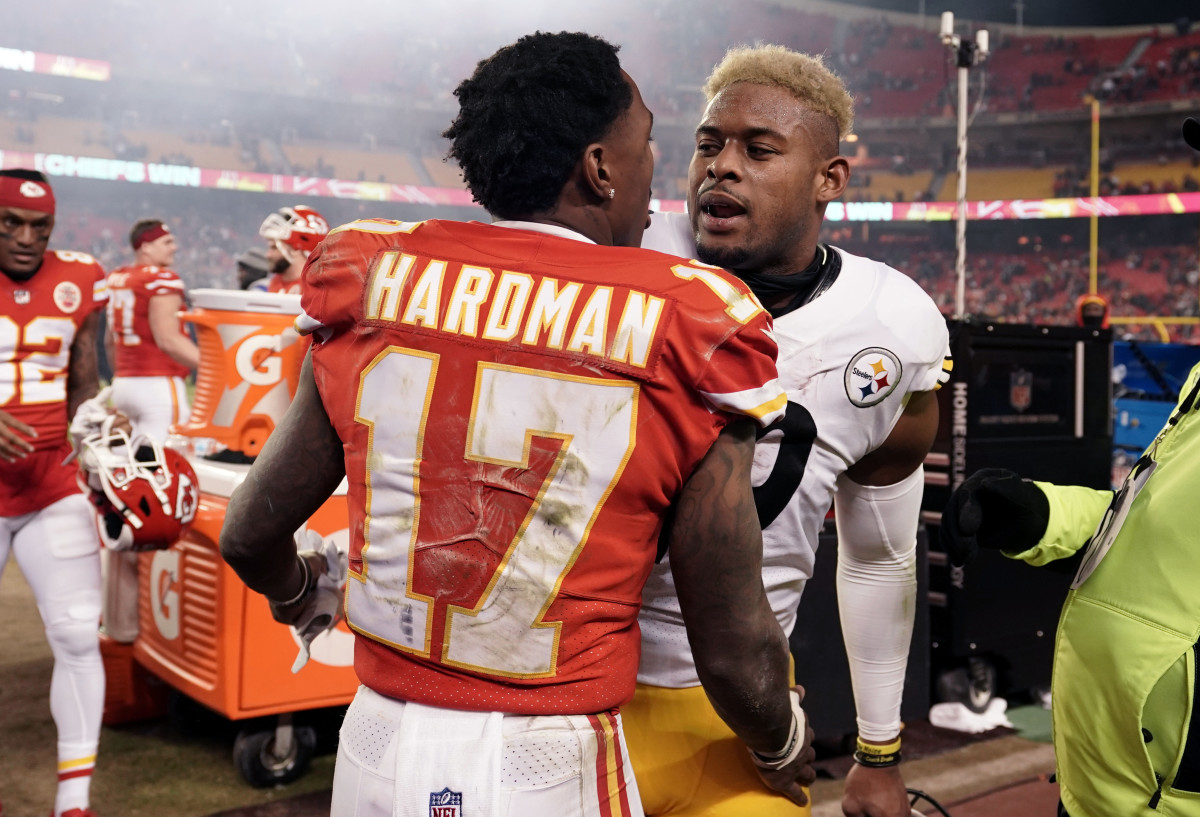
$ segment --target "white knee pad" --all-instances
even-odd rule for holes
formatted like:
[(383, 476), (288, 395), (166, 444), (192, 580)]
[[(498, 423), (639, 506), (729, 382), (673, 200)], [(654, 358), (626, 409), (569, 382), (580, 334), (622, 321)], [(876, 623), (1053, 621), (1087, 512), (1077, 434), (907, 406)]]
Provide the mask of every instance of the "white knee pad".
[(98, 592), (95, 599), (79, 600), (67, 605), (60, 616), (46, 622), (45, 630), (46, 636), (56, 660), (65, 661), (82, 658), (92, 658), (99, 652), (99, 639), (98, 632), (100, 613)]
[(70, 560), (96, 555), (101, 548), (93, 509), (84, 495), (74, 494), (58, 501), (39, 512), (36, 526), (32, 526), (28, 533), (39, 540), (37, 546), (44, 549), (56, 560)]

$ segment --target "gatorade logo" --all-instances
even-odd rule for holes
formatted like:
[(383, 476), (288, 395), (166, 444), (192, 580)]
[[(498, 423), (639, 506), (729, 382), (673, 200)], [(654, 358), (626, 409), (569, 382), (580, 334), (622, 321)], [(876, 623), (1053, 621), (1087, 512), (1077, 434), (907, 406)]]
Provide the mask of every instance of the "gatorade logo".
[(179, 571), (180, 555), (178, 551), (169, 549), (155, 552), (150, 568), (149, 587), (151, 595), (150, 604), (154, 623), (158, 631), (165, 640), (176, 640), (180, 634), (180, 590)]
[(244, 340), (239, 346), (235, 355), (235, 365), (237, 373), (249, 384), (255, 386), (269, 386), (280, 381), (282, 377), (282, 361), (279, 355), (284, 346), (282, 335), (252, 335)]

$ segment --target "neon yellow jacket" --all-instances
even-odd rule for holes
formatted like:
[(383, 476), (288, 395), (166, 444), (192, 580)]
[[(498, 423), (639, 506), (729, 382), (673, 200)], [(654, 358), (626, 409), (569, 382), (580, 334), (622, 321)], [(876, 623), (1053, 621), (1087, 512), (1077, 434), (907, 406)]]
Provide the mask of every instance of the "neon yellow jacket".
[(1200, 634), (1200, 415), (1200, 365), (1196, 365), (1185, 384), (1175, 412), (1119, 492), (1037, 483), (1050, 500), (1050, 520), (1045, 537), (1029, 551), (1005, 554), (1038, 565), (1070, 555), (1087, 544), (1088, 550), (1062, 611), (1056, 641), (1052, 686), (1054, 741), (1062, 799), (1072, 817), (1200, 817), (1200, 707), (1192, 708), (1198, 699), (1197, 644)]

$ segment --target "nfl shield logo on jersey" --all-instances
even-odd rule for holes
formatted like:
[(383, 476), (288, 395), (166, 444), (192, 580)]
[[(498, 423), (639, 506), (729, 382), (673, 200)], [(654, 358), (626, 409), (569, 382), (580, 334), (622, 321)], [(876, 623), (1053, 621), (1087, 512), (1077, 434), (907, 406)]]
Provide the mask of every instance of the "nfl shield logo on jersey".
[(23, 289), (18, 289), (13, 292), (14, 299), (17, 305), (26, 305), (30, 303), (31, 299), (31, 291)]
[(461, 817), (462, 793), (454, 792), (447, 787), (441, 791), (430, 794), (429, 817)]
[(1032, 400), (1032, 373), (1022, 369), (1017, 369), (1010, 374), (1010, 404), (1017, 412), (1023, 412), (1031, 406)]

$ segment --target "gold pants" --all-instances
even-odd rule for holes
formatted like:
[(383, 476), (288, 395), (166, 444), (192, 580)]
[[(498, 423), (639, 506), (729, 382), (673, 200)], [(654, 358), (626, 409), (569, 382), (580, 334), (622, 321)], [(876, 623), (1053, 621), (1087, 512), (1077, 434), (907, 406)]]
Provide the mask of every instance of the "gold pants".
[(759, 777), (744, 744), (717, 716), (701, 686), (678, 689), (638, 685), (633, 701), (620, 707), (628, 750), (647, 817), (800, 817), (811, 816), (811, 804), (803, 808), (766, 788)]

